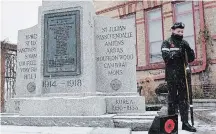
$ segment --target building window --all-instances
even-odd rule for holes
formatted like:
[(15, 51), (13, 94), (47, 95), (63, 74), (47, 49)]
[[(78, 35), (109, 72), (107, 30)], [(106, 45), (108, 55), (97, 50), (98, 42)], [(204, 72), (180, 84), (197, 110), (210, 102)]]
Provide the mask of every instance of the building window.
[[(183, 22), (185, 25), (184, 35), (184, 39), (189, 43), (191, 48), (194, 50), (195, 50), (195, 22), (193, 12), (193, 2), (181, 2), (183, 3), (178, 3), (174, 5), (175, 9), (175, 17), (174, 17), (176, 22)], [(198, 3), (194, 3), (195, 5)]]
[[(134, 20), (136, 24), (136, 14), (134, 13), (130, 13), (125, 15), (120, 16), (120, 19), (134, 19)], [(136, 65), (138, 65), (138, 55), (137, 52), (138, 54), (137, 47), (137, 41), (136, 42)], [(137, 31), (135, 32), (136, 36), (137, 37)], [(136, 37), (136, 41), (137, 39)]]
[(120, 16), (120, 19), (131, 19), (131, 18), (135, 19), (136, 18), (135, 13), (131, 13), (126, 15)]
[(147, 12), (146, 16), (147, 26), (146, 24), (147, 34), (147, 43), (149, 46), (149, 53), (150, 63), (162, 62), (161, 47), (161, 45), (163, 41), (163, 32), (162, 17), (161, 8), (158, 8)]

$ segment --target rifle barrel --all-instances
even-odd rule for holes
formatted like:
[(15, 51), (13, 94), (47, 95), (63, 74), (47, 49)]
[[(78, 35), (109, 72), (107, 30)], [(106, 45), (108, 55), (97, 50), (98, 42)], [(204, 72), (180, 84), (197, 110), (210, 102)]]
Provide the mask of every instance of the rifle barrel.
[[(194, 125), (194, 121), (193, 110), (193, 106), (192, 95), (193, 97), (192, 92), (191, 77), (191, 71), (190, 66), (188, 62), (188, 57), (186, 51), (185, 52), (185, 60), (186, 58), (185, 73), (186, 85), (188, 98), (190, 109), (191, 121), (192, 125)], [(186, 68), (189, 68), (190, 71), (186, 71)]]

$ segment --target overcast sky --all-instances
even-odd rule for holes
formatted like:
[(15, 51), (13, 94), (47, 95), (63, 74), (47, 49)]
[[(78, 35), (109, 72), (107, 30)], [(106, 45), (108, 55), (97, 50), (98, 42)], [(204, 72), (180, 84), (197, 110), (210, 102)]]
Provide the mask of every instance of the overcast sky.
[[(1, 20), (0, 25), (1, 23), (0, 32), (0, 40), (6, 40), (12, 43), (17, 43), (18, 34), (18, 30), (23, 29), (25, 29), (33, 26), (37, 24), (38, 18), (38, 7), (42, 5), (42, 0), (0, 0), (1, 2)], [(78, 0), (70, 0), (73, 1), (80, 1)], [(90, 1), (88, 0), (81, 0), (84, 1)]]
[(42, 5), (42, 0), (1, 0), (1, 37), (0, 39), (1, 41), (6, 39), (7, 40), (12, 43), (17, 43), (18, 34), (18, 30), (28, 28), (33, 26), (37, 24), (38, 16), (38, 7)]
[[(0, 32), (0, 40), (6, 40), (12, 43), (17, 43), (18, 34), (18, 30), (23, 29), (25, 29), (33, 26), (37, 24), (38, 18), (38, 7), (42, 5), (42, 0), (0, 0), (1, 7)], [(99, 0), (102, 1), (116, 1), (114, 0)], [(80, 0), (70, 0), (73, 1), (82, 1)], [(92, 1), (90, 0), (81, 0), (84, 1)], [(124, 0), (117, 0), (120, 1), (126, 1)], [(98, 1), (96, 0), (95, 0), (93, 1)]]

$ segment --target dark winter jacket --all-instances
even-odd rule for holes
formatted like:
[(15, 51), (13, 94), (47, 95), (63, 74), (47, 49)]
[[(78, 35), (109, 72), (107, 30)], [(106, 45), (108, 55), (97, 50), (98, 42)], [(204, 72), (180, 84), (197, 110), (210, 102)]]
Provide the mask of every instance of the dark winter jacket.
[(185, 54), (185, 50), (188, 56), (188, 61), (189, 63), (195, 60), (195, 55), (193, 49), (191, 49), (187, 41), (183, 40), (179, 41), (180, 40), (175, 40), (171, 38), (167, 39), (168, 40), (163, 41), (161, 48), (162, 56), (165, 63), (165, 80), (168, 81), (177, 81), (182, 80), (185, 78), (184, 65), (186, 63)]

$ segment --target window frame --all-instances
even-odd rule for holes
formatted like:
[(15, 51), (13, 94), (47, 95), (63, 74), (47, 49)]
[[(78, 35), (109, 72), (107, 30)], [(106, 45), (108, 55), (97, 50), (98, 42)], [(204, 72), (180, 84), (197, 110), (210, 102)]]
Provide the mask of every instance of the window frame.
[[(134, 15), (135, 19), (135, 25), (138, 25), (136, 24), (137, 22), (136, 21), (137, 17), (136, 12), (132, 12), (124, 15), (121, 15), (120, 14), (119, 19), (128, 19), (125, 17), (129, 16)], [(136, 47), (135, 45), (136, 53), (136, 68), (138, 65), (138, 57), (139, 59), (138, 54), (138, 50), (137, 37), (138, 39), (137, 34), (137, 27), (135, 27), (136, 39)]]
[(155, 10), (160, 9), (161, 13), (160, 11), (161, 15), (161, 18), (151, 19), (154, 20), (159, 20), (159, 19), (161, 20), (162, 36), (162, 42), (164, 39), (164, 23), (163, 14), (163, 10), (162, 6), (158, 6), (144, 10), (144, 20), (145, 18), (144, 28), (146, 29), (145, 33), (144, 37), (145, 35), (145, 51), (146, 55), (145, 53), (146, 59), (146, 65), (153, 65), (163, 63), (163, 60), (162, 60), (158, 62), (151, 62), (151, 56), (150, 58), (151, 54), (150, 49), (151, 45), (150, 47), (149, 34), (149, 28), (148, 24), (149, 20), (148, 17), (148, 13)]
[[(148, 54), (149, 54), (148, 47), (149, 49), (149, 45), (146, 40), (147, 35), (145, 31), (145, 34), (143, 35), (145, 39), (145, 44), (143, 44), (145, 47), (145, 57), (143, 57), (145, 60), (145, 65), (141, 66), (137, 66), (137, 71), (146, 71), (150, 70), (163, 69), (165, 68), (165, 64), (164, 62), (152, 63), (149, 62), (150, 58)], [(193, 19), (195, 22), (194, 27), (195, 25), (195, 30), (200, 30), (200, 29), (199, 25), (197, 28), (197, 24), (202, 25), (204, 17), (203, 14), (200, 15), (201, 10), (204, 10), (201, 8), (203, 5), (203, 1), (202, 3), (200, 2), (194, 1), (192, 2), (197, 4), (193, 4)], [(163, 36), (165, 36), (164, 30), (164, 18), (166, 18), (166, 17), (163, 13), (163, 4), (157, 6), (144, 9), (143, 8), (144, 28), (145, 29), (147, 28), (146, 23), (147, 22), (146, 15), (146, 11), (151, 10), (155, 8), (159, 8), (160, 7), (162, 9), (163, 21), (162, 20), (163, 28), (162, 26), (163, 32)], [(192, 66), (199, 66), (203, 64), (201, 59), (198, 59), (197, 44), (195, 44), (195, 60), (191, 63), (189, 64)], [(173, 22), (175, 22), (175, 13), (174, 4), (182, 2), (186, 2), (184, 1), (174, 1), (170, 2), (166, 2), (169, 3), (171, 4), (172, 11), (171, 9), (171, 12), (173, 14), (168, 17), (172, 17)], [(199, 15), (199, 19), (197, 20), (196, 21), (195, 15), (197, 15), (197, 11)], [(196, 32), (194, 31), (195, 32), (194, 36), (197, 36)], [(164, 78), (164, 76), (162, 76), (158, 79), (163, 78)], [(196, 38), (195, 41), (197, 41)], [(203, 46), (203, 43), (202, 44)]]
[[(196, 35), (197, 37), (196, 32), (196, 24), (199, 22), (196, 22), (195, 16), (196, 10), (200, 10), (195, 8), (197, 6), (199, 6), (199, 2), (196, 6), (195, 4), (196, 0), (195, 2), (193, 1), (173, 1), (172, 4), (173, 18), (173, 22), (176, 22), (177, 18), (177, 15), (183, 16), (188, 14), (191, 13), (193, 18), (193, 24), (194, 34), (193, 32), (194, 40), (194, 46), (195, 58), (196, 61), (197, 57), (197, 44)], [(190, 10), (182, 12), (180, 14), (176, 14), (176, 5), (178, 4), (182, 4), (184, 3), (192, 3), (192, 9), (193, 10), (189, 11)], [(186, 36), (184, 37), (188, 37), (190, 36)]]

